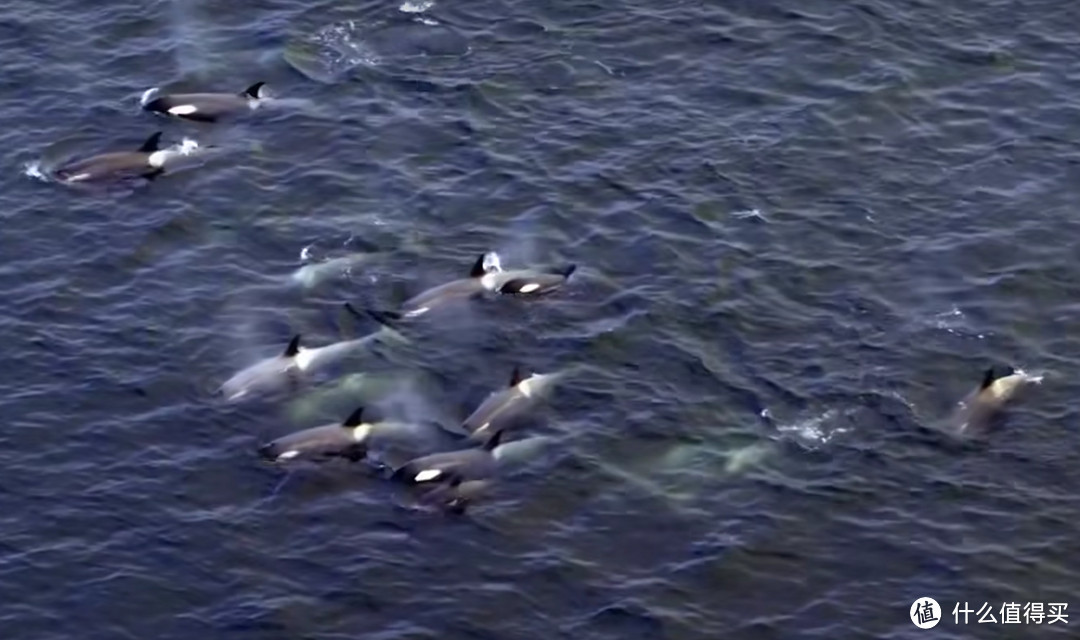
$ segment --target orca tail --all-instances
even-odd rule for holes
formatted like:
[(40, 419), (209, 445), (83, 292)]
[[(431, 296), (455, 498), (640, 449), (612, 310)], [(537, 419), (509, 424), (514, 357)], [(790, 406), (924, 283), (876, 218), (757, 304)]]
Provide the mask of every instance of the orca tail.
[(573, 263), (568, 264), (554, 272), (568, 279), (577, 269), (577, 265)]

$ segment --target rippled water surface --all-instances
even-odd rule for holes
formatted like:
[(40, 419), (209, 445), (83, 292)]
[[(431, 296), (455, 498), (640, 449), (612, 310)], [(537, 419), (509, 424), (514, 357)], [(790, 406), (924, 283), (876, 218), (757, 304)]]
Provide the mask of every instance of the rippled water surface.
[[(596, 640), (762, 638), (1064, 637), (1074, 625), (954, 624), (954, 603), (1077, 602), (1077, 409), (1080, 152), (1080, 5), (1062, 0), (495, 1), (378, 2), (161, 0), (41, 3), (5, 2), (0, 27), (4, 168), (0, 277), (7, 365), (0, 371), (0, 624), (5, 638)], [(419, 324), (411, 343), (336, 373), (366, 373), (385, 384), (377, 395), (409, 416), (461, 416), (521, 367), (573, 373), (526, 429), (554, 437), (558, 445), (461, 517), (410, 509), (365, 465), (270, 467), (254, 454), (261, 441), (342, 417), (356, 399), (280, 398), (225, 406), (212, 392), (232, 372), (281, 350), (294, 332), (315, 346), (370, 330), (343, 317), (340, 304), (389, 308), (408, 295), (463, 275), (483, 251), (498, 250), (507, 266), (578, 263), (568, 287), (543, 300), (481, 299)], [(220, 147), (207, 162), (129, 193), (76, 191), (26, 175), (26, 168), (57, 154), (135, 148), (154, 130)], [(139, 111), (138, 98), (149, 86), (236, 92), (263, 79), (282, 103), (216, 127), (169, 121)], [(990, 430), (959, 442), (933, 429), (993, 364), (1043, 374)], [(367, 252), (329, 281), (309, 287), (288, 280), (305, 256), (326, 257)], [(907, 609), (920, 596), (936, 597), (948, 618), (931, 632), (912, 626)]]

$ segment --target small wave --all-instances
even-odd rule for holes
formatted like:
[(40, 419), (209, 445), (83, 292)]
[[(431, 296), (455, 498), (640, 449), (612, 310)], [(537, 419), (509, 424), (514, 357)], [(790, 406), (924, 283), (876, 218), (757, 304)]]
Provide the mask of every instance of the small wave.
[(144, 107), (157, 96), (160, 91), (160, 87), (151, 87), (142, 93), (140, 99), (140, 106)]
[(759, 219), (768, 223), (768, 219), (763, 215), (761, 211), (755, 208), (754, 209), (735, 211), (731, 213), (732, 216), (738, 218), (752, 218)]

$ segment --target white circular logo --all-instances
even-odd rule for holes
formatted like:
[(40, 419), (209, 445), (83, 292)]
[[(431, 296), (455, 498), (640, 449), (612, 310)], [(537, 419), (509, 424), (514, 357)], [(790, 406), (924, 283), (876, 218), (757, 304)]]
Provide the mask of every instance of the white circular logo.
[(916, 600), (911, 607), (910, 612), (910, 617), (913, 623), (921, 629), (929, 629), (935, 627), (939, 622), (941, 618), (941, 609), (939, 603), (932, 598), (924, 597)]

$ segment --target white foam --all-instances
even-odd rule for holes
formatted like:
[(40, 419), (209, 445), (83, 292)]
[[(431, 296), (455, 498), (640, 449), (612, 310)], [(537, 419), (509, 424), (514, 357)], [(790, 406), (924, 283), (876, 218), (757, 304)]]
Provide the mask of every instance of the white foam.
[(848, 432), (850, 429), (842, 427), (829, 428), (828, 424), (839, 415), (839, 410), (829, 409), (819, 416), (807, 419), (788, 425), (778, 425), (777, 429), (782, 432), (792, 434), (801, 440), (812, 443), (821, 444), (827, 443), (837, 435)]
[(178, 105), (168, 109), (168, 113), (172, 115), (189, 115), (197, 112), (199, 108), (195, 105), (187, 104), (185, 105)]
[(414, 477), (414, 482), (423, 482), (435, 479), (442, 475), (442, 471), (438, 469), (428, 469), (420, 472)]
[(35, 161), (24, 165), (23, 174), (28, 177), (34, 178), (43, 181), (49, 181), (49, 176), (41, 170), (41, 165), (40, 161)]
[(179, 145), (175, 147), (180, 154), (186, 156), (191, 155), (197, 151), (201, 146), (195, 140), (188, 138), (184, 138)]
[(1022, 378), (1025, 382), (1033, 384), (1040, 384), (1044, 381), (1045, 373), (1035, 374), (1029, 373), (1022, 369), (1016, 369), (1013, 374)]
[(435, 3), (434, 0), (405, 0), (399, 7), (399, 11), (406, 13), (421, 13), (433, 7)]
[(496, 252), (492, 251), (485, 254), (483, 259), (482, 266), (483, 270), (487, 273), (497, 273), (505, 271), (502, 266), (500, 257)]

